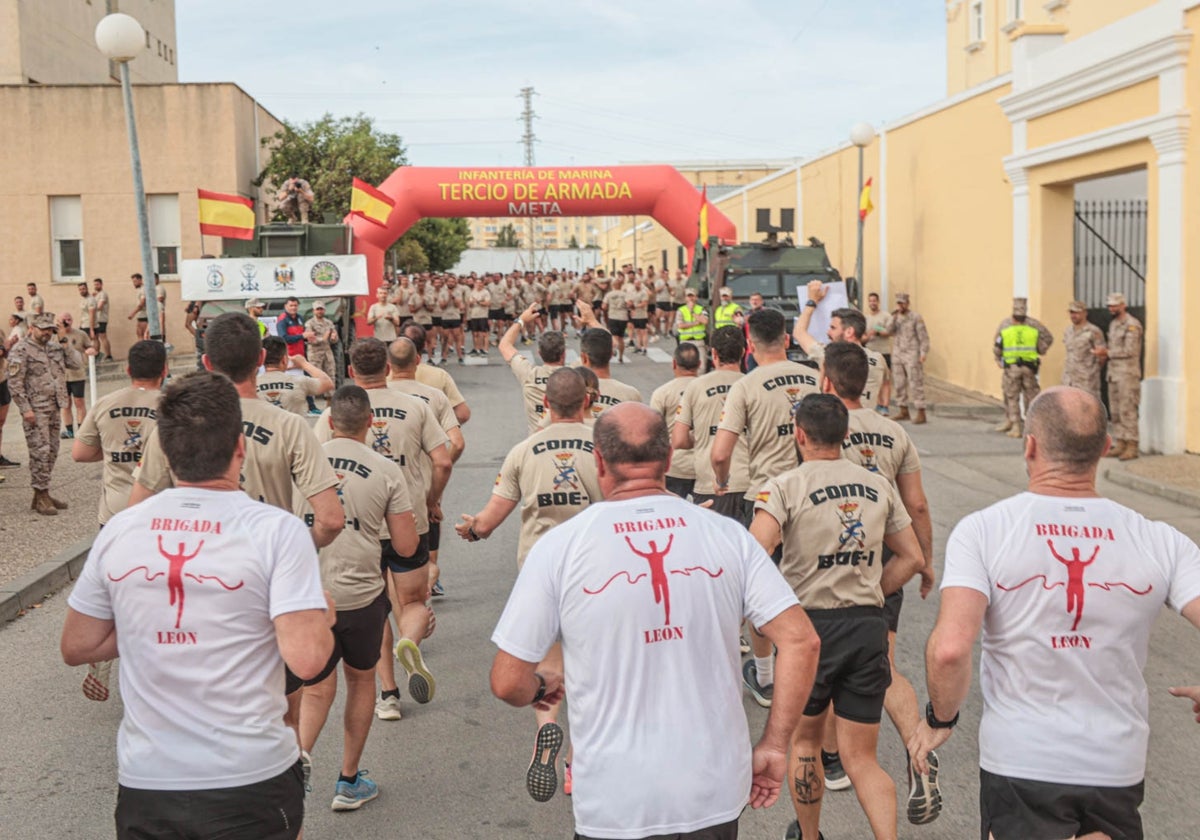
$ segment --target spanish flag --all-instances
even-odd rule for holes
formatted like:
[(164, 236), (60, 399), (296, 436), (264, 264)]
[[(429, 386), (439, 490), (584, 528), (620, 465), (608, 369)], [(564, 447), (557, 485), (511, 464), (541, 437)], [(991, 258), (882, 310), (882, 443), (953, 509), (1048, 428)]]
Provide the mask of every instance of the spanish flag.
[(352, 189), (351, 215), (357, 215), (380, 226), (385, 226), (395, 204), (394, 200), (360, 179), (354, 177)]
[(860, 197), (859, 215), (860, 221), (865, 219), (870, 212), (874, 209), (871, 199), (871, 188), (873, 179), (868, 178), (863, 187)]
[(199, 224), (201, 234), (248, 240), (253, 239), (256, 222), (253, 203), (250, 199), (239, 196), (219, 193), (198, 189), (199, 209)]
[(702, 189), (702, 201), (699, 213), (699, 238), (701, 247), (707, 250), (709, 245), (708, 204), (706, 190), (706, 185)]

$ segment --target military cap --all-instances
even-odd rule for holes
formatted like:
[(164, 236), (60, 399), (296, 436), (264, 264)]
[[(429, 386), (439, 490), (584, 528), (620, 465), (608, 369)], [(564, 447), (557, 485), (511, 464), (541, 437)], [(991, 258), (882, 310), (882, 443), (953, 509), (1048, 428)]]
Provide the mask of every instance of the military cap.
[(56, 329), (55, 317), (55, 313), (44, 312), (43, 313), (34, 315), (30, 322), (32, 326), (42, 329)]
[(1087, 307), (1081, 300), (1075, 300), (1070, 303), (1068, 308), (1070, 312), (1087, 312)]
[(1112, 292), (1107, 295), (1106, 302), (1106, 306), (1114, 306), (1126, 304), (1126, 299), (1123, 293), (1119, 292)]
[(896, 303), (906, 303), (910, 302), (910, 295), (906, 292), (898, 292), (895, 297)]
[(326, 301), (322, 300), (318, 300), (313, 303), (313, 309), (327, 309)]
[(266, 308), (263, 302), (257, 298), (252, 298), (247, 300), (244, 306), (248, 310), (254, 308)]
[(1012, 313), (1013, 317), (1025, 317), (1027, 314), (1027, 299), (1023, 297), (1013, 298)]

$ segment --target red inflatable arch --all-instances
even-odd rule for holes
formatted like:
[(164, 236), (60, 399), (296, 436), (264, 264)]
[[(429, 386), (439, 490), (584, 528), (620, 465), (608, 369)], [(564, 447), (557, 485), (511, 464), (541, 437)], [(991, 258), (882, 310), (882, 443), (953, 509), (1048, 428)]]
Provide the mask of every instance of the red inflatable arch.
[[(384, 226), (358, 216), (347, 216), (346, 221), (354, 230), (353, 251), (366, 255), (372, 292), (382, 280), (384, 252), (422, 217), (521, 217), (646, 215), (655, 219), (687, 248), (689, 264), (699, 232), (699, 216), (703, 199), (701, 193), (671, 166), (617, 166), (602, 168), (533, 167), (511, 168), (461, 168), (399, 167), (377, 189), (396, 202)], [(729, 242), (737, 241), (734, 224), (710, 203), (708, 210), (708, 234)]]

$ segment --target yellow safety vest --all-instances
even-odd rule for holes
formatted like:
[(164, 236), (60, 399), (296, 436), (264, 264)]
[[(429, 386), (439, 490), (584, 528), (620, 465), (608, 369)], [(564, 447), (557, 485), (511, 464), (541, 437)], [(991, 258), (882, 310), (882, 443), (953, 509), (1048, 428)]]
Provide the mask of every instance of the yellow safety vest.
[(1000, 331), (1003, 363), (1007, 367), (1022, 361), (1036, 363), (1038, 359), (1037, 347), (1038, 335), (1038, 330), (1028, 324), (1014, 323)]
[(735, 324), (733, 317), (735, 313), (741, 310), (739, 305), (731, 302), (730, 304), (720, 305), (715, 308), (714, 313), (715, 328), (718, 329), (724, 326)]
[[(681, 327), (679, 331), (679, 340), (684, 341), (704, 341), (706, 333), (706, 326), (701, 323), (696, 323), (693, 327)], [(689, 307), (685, 304), (678, 310), (680, 314), (680, 322), (690, 321), (695, 322), (704, 311), (703, 307), (697, 305)]]

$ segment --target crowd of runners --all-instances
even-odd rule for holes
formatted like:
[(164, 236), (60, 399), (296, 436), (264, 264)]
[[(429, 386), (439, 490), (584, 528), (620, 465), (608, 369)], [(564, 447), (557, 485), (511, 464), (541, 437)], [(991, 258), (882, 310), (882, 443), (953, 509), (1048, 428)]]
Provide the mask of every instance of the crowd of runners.
[[(905, 583), (917, 577), (921, 599), (935, 591), (933, 528), (917, 449), (903, 426), (877, 409), (888, 382), (887, 359), (868, 348), (867, 317), (853, 307), (834, 310), (823, 342), (805, 331), (822, 295), (818, 283), (793, 330), (774, 308), (701, 308), (681, 277), (628, 266), (608, 277), (604, 271), (386, 277), (365, 317), (374, 333), (348, 348), (350, 381), (339, 389), (319, 370), (295, 360), (247, 314), (222, 314), (206, 326), (204, 370), (169, 382), (162, 344), (141, 340), (128, 351), (130, 385), (100, 400), (75, 433), (73, 456), (105, 464), (99, 535), (71, 598), (62, 651), (69, 664), (90, 664), (84, 693), (104, 700), (118, 652), (125, 716), (119, 736), (118, 837), (160, 836), (154, 826), (185, 825), (197, 808), (256, 815), (237, 837), (297, 837), (317, 745), (342, 678), (346, 685), (341, 761), (331, 806), (356, 811), (379, 793), (359, 762), (373, 722), (401, 719), (401, 688), (422, 705), (440, 696), (421, 644), (435, 631), (442, 539), (486, 540), (514, 513), (519, 520), (518, 580), (496, 632), (492, 688), (499, 699), (533, 709), (526, 788), (535, 801), (572, 794), (579, 837), (733, 838), (742, 807), (771, 805), (786, 787), (795, 813), (783, 836), (817, 838), (825, 791), (853, 788), (877, 839), (898, 836), (897, 789), (877, 758), (883, 712), (909, 748), (906, 819), (924, 825), (941, 814), (939, 747), (958, 720), (975, 637), (999, 633), (985, 661), (985, 706), (1001, 704), (1013, 739), (1031, 734), (1020, 710), (1053, 697), (1061, 679), (1085, 682), (1089, 663), (1027, 650), (1045, 672), (1020, 678), (1029, 696), (1014, 700), (995, 680), (1010, 665), (1002, 645), (1017, 633), (1028, 647), (1062, 623), (1053, 570), (1066, 566), (1068, 611), (1105, 674), (1126, 667), (1120, 679), (1087, 687), (1109, 726), (1132, 732), (1123, 766), (1088, 772), (1089, 746), (1110, 736), (1073, 732), (1075, 779), (1063, 779), (1064, 758), (1047, 746), (1021, 766), (998, 731), (986, 731), (980, 814), (983, 838), (1140, 837), (1140, 772), (1145, 760), (1145, 633), (1126, 643), (1166, 600), (1200, 627), (1200, 550), (1180, 535), (1094, 496), (1095, 463), (1108, 445), (1103, 408), (1082, 390), (1051, 389), (1028, 409), (1026, 456), (1036, 510), (989, 511), (958, 526), (947, 552), (943, 613), (930, 648), (928, 705), (895, 663), (895, 647), (924, 641), (898, 636)], [(443, 364), (496, 355), (510, 368), (529, 428), (507, 453), (488, 502), (474, 514), (443, 510), (443, 494), (469, 441), (467, 401)], [(1137, 616), (1108, 615), (1101, 629), (1084, 627), (1084, 574), (1097, 559), (1096, 541), (1127, 558), (1103, 573), (1108, 593), (1120, 578), (1139, 601)], [(1007, 532), (1024, 552), (1051, 541), (1036, 610), (996, 595), (1020, 589), (1023, 575), (1005, 568)], [(611, 373), (626, 357), (662, 340), (673, 374), (647, 398)], [(770, 713), (763, 736), (751, 752), (738, 683)], [(286, 393), (306, 377), (328, 404), (313, 421), (306, 401)], [(183, 720), (155, 713), (181, 696), (203, 698)], [(1153, 549), (1156, 566), (1138, 577), (1137, 559)], [(1038, 720), (1038, 733), (1053, 743), (1056, 723)], [(1006, 630), (982, 625), (998, 608)], [(808, 360), (788, 358), (794, 342)]]

